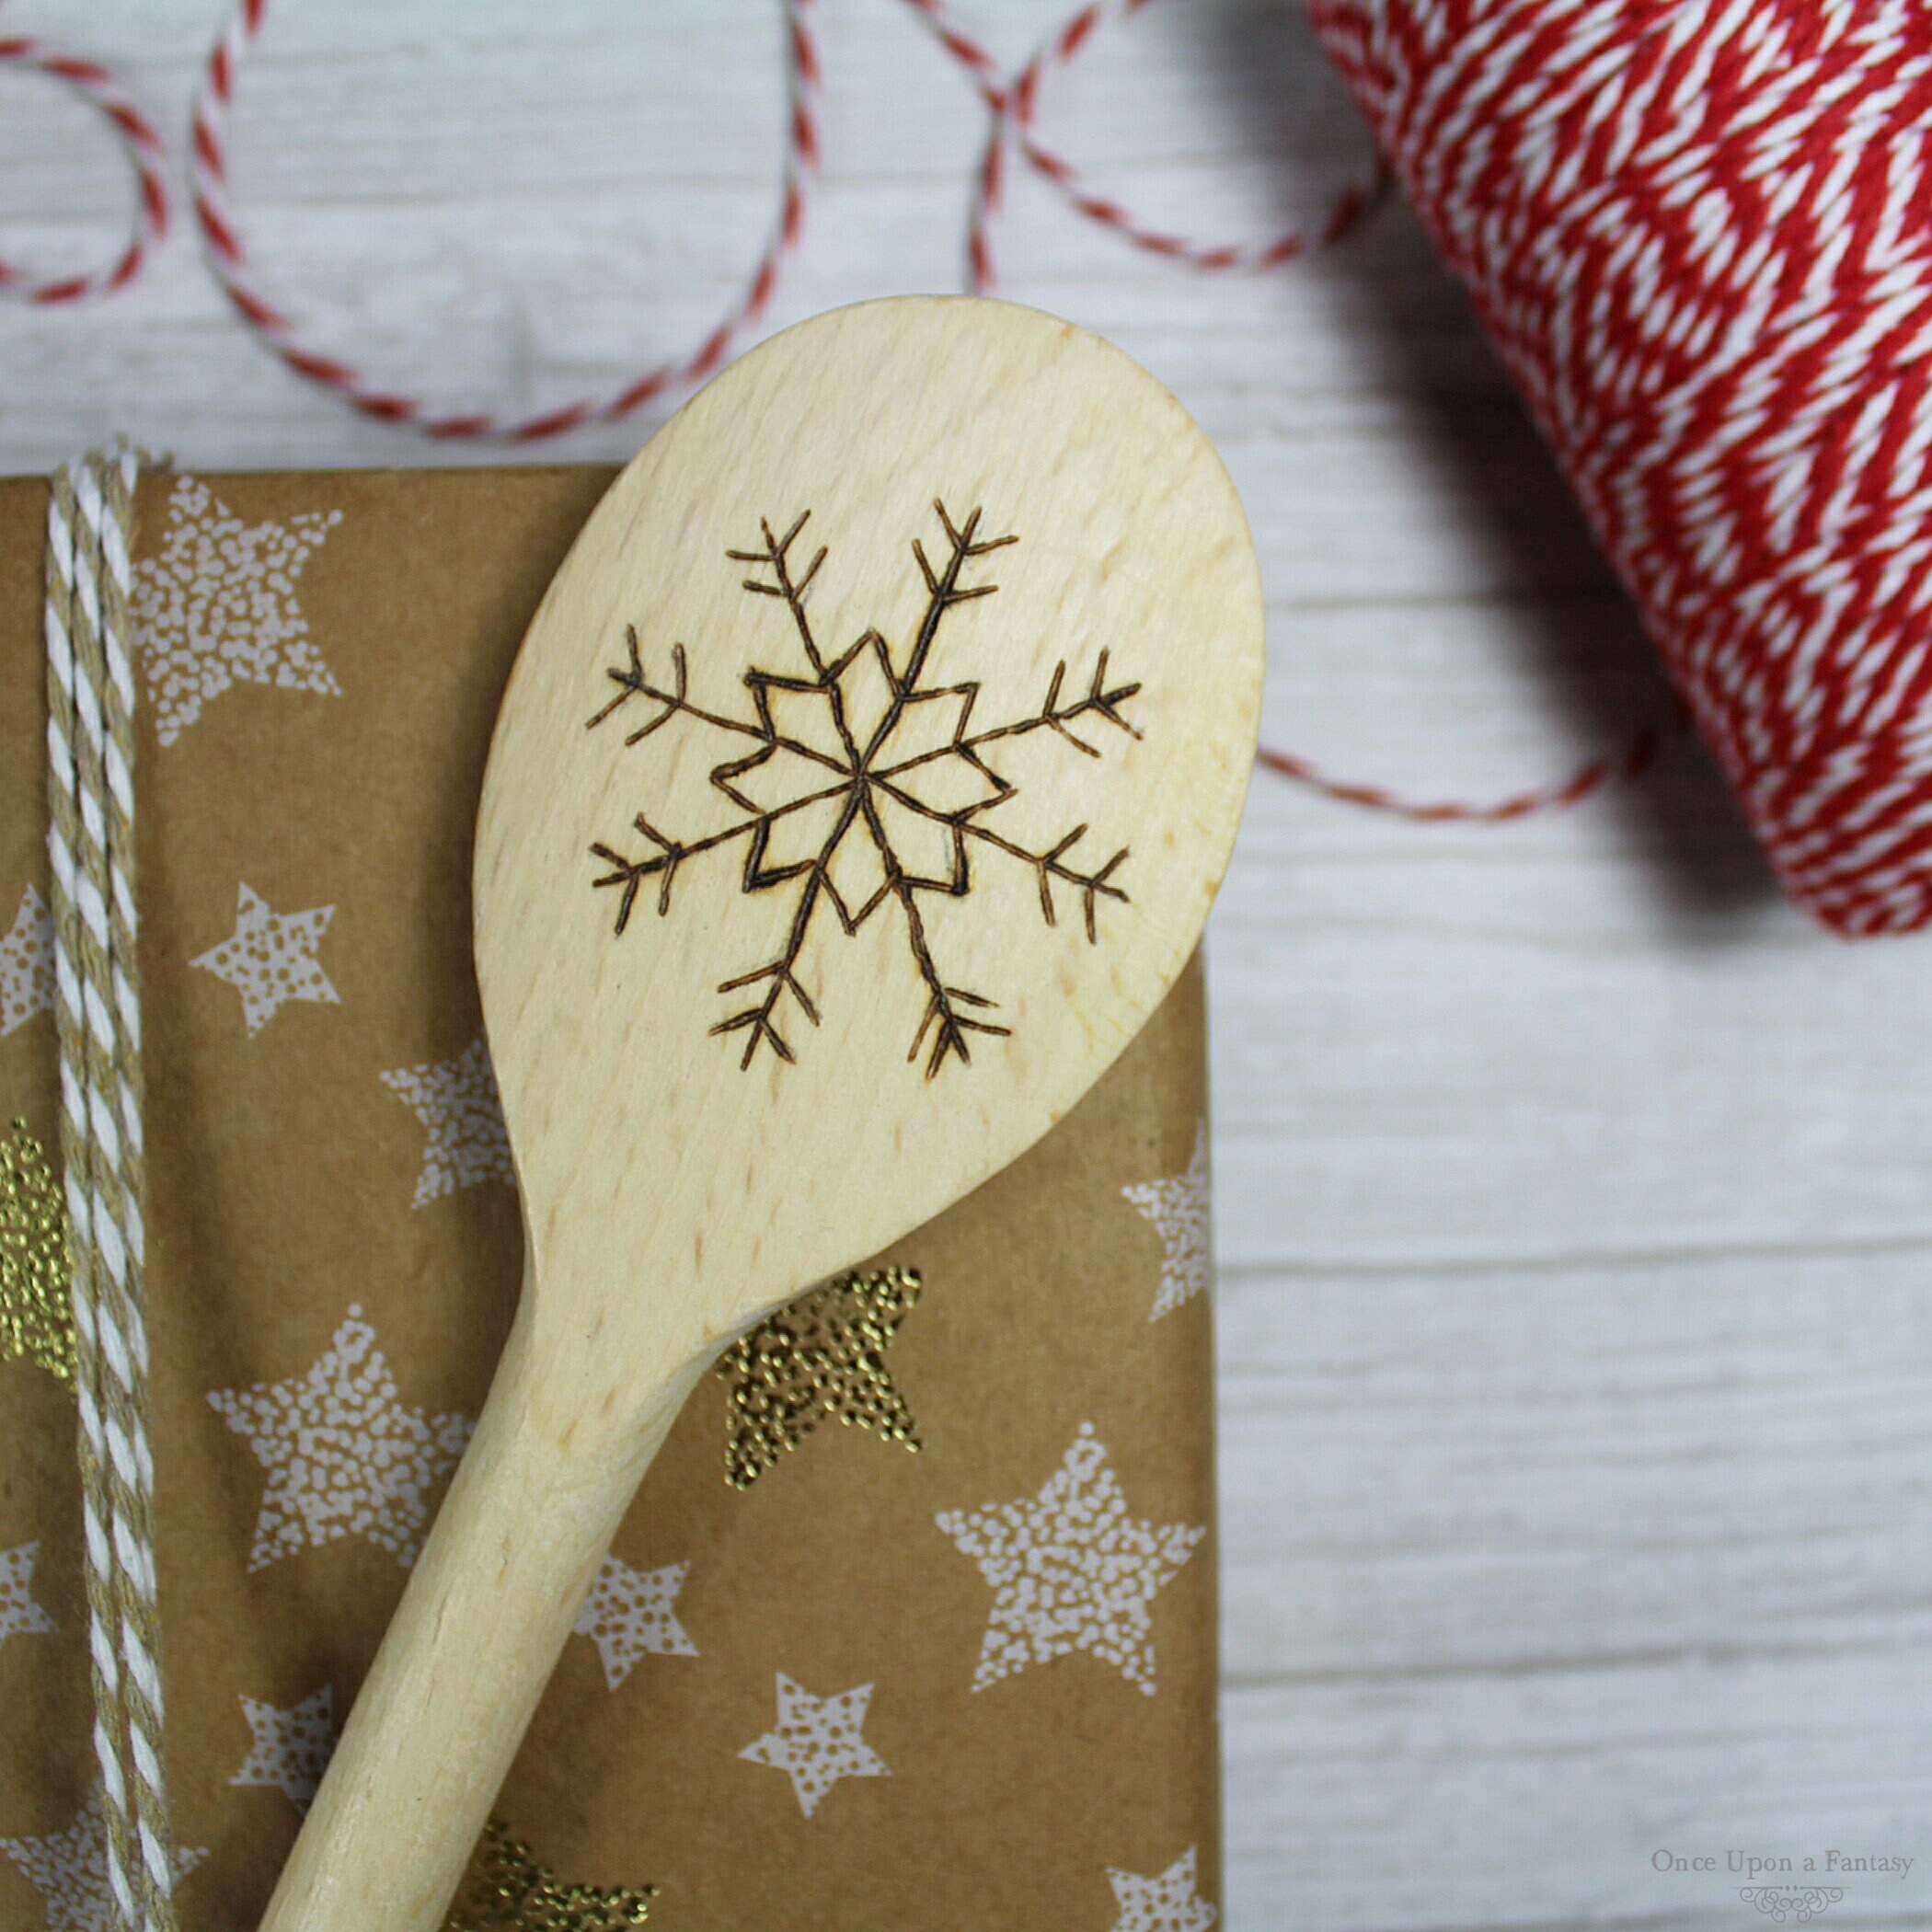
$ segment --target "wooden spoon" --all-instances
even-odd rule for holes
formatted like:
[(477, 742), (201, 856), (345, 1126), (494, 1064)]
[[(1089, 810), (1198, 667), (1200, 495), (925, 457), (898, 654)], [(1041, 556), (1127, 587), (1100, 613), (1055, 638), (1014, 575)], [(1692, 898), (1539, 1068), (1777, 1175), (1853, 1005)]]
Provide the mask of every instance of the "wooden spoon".
[(548, 591), (520, 653), (496, 729), (477, 832), (475, 903), (478, 979), (525, 1207), (526, 1285), (486, 1408), (264, 1920), (264, 1932), (435, 1932), (619, 1518), (679, 1409), (722, 1346), (788, 1299), (917, 1227), (1023, 1152), (1094, 1083), (1156, 1006), (1190, 954), (1229, 856), (1252, 762), (1262, 672), (1257, 561), (1234, 487), (1203, 435), (1164, 387), (1105, 341), (1034, 310), (978, 299), (915, 298), (860, 305), (793, 328), (742, 358), (685, 407), (613, 484)]

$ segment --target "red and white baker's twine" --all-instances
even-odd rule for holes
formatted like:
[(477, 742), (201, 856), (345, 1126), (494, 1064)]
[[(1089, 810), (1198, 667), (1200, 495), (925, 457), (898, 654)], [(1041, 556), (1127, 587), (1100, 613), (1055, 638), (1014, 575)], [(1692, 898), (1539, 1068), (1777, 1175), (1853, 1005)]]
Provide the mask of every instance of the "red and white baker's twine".
[(969, 75), (990, 111), (992, 124), (976, 177), (969, 224), (968, 269), (974, 293), (990, 293), (996, 282), (991, 229), (1003, 206), (1008, 151), (1013, 147), (1084, 216), (1148, 252), (1205, 271), (1271, 269), (1340, 236), (1380, 190), (1381, 171), (1340, 191), (1324, 220), (1312, 233), (1296, 229), (1257, 242), (1202, 242), (1156, 226), (1090, 186), (1076, 166), (1041, 134), (1038, 126), (1041, 91), (1050, 75), (1070, 64), (1105, 29), (1143, 10), (1151, 0), (1091, 0), (1052, 34), (1009, 80), (987, 48), (966, 30), (943, 0), (903, 0), (926, 24), (937, 42)]
[(334, 390), (362, 414), (444, 438), (497, 438), (524, 443), (626, 417), (656, 399), (701, 382), (720, 366), (738, 339), (765, 312), (783, 267), (801, 238), (809, 185), (820, 161), (819, 109), (822, 69), (812, 22), (815, 0), (784, 0), (788, 46), (788, 127), (777, 217), (766, 247), (737, 302), (694, 352), (656, 365), (618, 386), (524, 417), (440, 410), (368, 377), (348, 362), (309, 346), (292, 313), (264, 290), (228, 191), (228, 121), (241, 65), (270, 17), (270, 0), (243, 0), (213, 52), (192, 108), (190, 161), (194, 206), (214, 272), (238, 312), (297, 374)]
[(1790, 892), (1845, 935), (1905, 930), (1932, 919), (1932, 20), (1923, 0), (1730, 0), (1688, 7), (1668, 0), (1311, 0), (1311, 14), (1420, 213), (1466, 283)]
[[(362, 414), (443, 439), (486, 438), (528, 443), (621, 418), (706, 380), (763, 316), (802, 236), (808, 199), (820, 167), (822, 65), (815, 28), (816, 0), (781, 0), (786, 38), (788, 125), (776, 220), (765, 250), (734, 304), (697, 348), (609, 389), (529, 415), (435, 408), (308, 341), (295, 315), (263, 284), (230, 193), (228, 126), (241, 68), (270, 17), (270, 0), (241, 0), (210, 58), (192, 106), (190, 161), (193, 205), (213, 269), (237, 311), (293, 372), (336, 393)], [(1203, 272), (1269, 270), (1343, 235), (1381, 190), (1381, 167), (1342, 190), (1316, 226), (1251, 241), (1198, 241), (1150, 222), (1098, 189), (1041, 131), (1041, 98), (1049, 82), (1111, 27), (1140, 12), (1150, 0), (1087, 0), (1010, 75), (943, 0), (904, 0), (972, 83), (988, 110), (989, 125), (969, 205), (966, 272), (975, 293), (989, 293), (997, 282), (993, 237), (1016, 155), (1055, 189), (1078, 213), (1146, 252)], [(1263, 747), (1261, 764), (1335, 799), (1427, 822), (1499, 822), (1570, 806), (1634, 775), (1650, 763), (1667, 727), (1647, 729), (1622, 753), (1596, 759), (1558, 782), (1489, 803), (1409, 800), (1382, 788), (1335, 780), (1296, 755)], [(139, 270), (142, 253), (167, 216), (152, 130), (92, 63), (78, 63), (132, 144), (153, 222), (104, 285), (121, 286)], [(38, 299), (71, 299), (82, 292), (63, 285)], [(83, 86), (70, 64), (52, 71)]]
[(1518, 791), (1492, 800), (1476, 802), (1449, 799), (1420, 800), (1380, 786), (1338, 777), (1306, 758), (1265, 743), (1258, 747), (1257, 759), (1261, 767), (1294, 780), (1337, 801), (1377, 811), (1420, 823), (1501, 824), (1573, 807), (1603, 791), (1631, 781), (1647, 770), (1684, 723), (1681, 709), (1674, 708), (1666, 719), (1642, 727), (1621, 751), (1590, 760), (1559, 781)]
[[(822, 67), (814, 29), (814, 0), (784, 0), (789, 119), (778, 218), (766, 251), (737, 303), (691, 357), (660, 365), (627, 385), (524, 419), (506, 419), (486, 411), (444, 414), (370, 380), (349, 362), (309, 346), (289, 310), (263, 290), (228, 192), (227, 127), (240, 65), (268, 20), (271, 0), (243, 0), (211, 57), (193, 110), (191, 161), (195, 208), (215, 271), (239, 312), (296, 372), (337, 391), (362, 412), (441, 436), (538, 440), (630, 414), (656, 398), (702, 381), (721, 363), (739, 337), (761, 316), (801, 235), (808, 192), (818, 172)], [(1007, 81), (991, 52), (962, 27), (941, 0), (905, 0), (972, 79), (989, 109), (992, 125), (973, 198), (967, 250), (972, 285), (983, 293), (995, 284), (990, 230), (1002, 206), (1007, 152), (1012, 144), (1085, 215), (1146, 250), (1203, 270), (1267, 269), (1343, 232), (1369, 200), (1374, 181), (1346, 190), (1313, 237), (1295, 232), (1254, 244), (1204, 244), (1156, 228), (1089, 187), (1074, 164), (1043, 139), (1037, 128), (1040, 95), (1048, 75), (1070, 63), (1107, 25), (1139, 11), (1149, 0), (1098, 0), (1081, 9)]]
[(168, 212), (162, 143), (151, 121), (108, 71), (96, 63), (54, 49), (29, 36), (0, 34), (0, 65), (42, 75), (78, 94), (108, 119), (126, 154), (137, 181), (137, 206), (132, 232), (121, 253), (107, 267), (90, 273), (45, 277), (21, 265), (0, 261), (0, 294), (42, 305), (70, 305), (119, 291), (138, 276), (152, 247), (166, 232)]

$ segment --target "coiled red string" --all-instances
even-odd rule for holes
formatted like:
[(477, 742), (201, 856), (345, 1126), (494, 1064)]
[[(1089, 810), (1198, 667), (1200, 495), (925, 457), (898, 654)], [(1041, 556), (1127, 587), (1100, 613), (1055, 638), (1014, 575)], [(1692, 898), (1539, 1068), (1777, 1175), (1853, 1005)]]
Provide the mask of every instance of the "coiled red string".
[(1309, 759), (1263, 742), (1257, 750), (1259, 765), (1338, 801), (1390, 814), (1419, 823), (1466, 823), (1497, 825), (1573, 807), (1602, 791), (1633, 780), (1650, 768), (1665, 744), (1683, 726), (1682, 713), (1674, 709), (1669, 719), (1642, 727), (1621, 751), (1589, 760), (1561, 780), (1481, 802), (1453, 799), (1420, 800), (1378, 785), (1335, 776)]
[(308, 344), (297, 319), (261, 282), (228, 190), (228, 121), (243, 62), (268, 21), (270, 0), (243, 0), (213, 52), (192, 106), (190, 162), (194, 207), (213, 271), (239, 314), (298, 374), (335, 391), (362, 414), (446, 439), (498, 438), (519, 443), (540, 441), (589, 424), (618, 420), (662, 397), (698, 385), (723, 363), (733, 345), (767, 308), (784, 265), (802, 237), (808, 187), (820, 164), (819, 106), (822, 69), (811, 22), (815, 0), (785, 0), (788, 127), (776, 216), (770, 238), (740, 297), (704, 340), (686, 355), (656, 364), (621, 385), (531, 415), (505, 416), (486, 410), (442, 411), (365, 375), (351, 363)]
[(1038, 124), (1042, 86), (1053, 72), (1068, 65), (1109, 26), (1142, 11), (1152, 0), (1091, 0), (1046, 40), (1009, 80), (988, 49), (964, 29), (944, 0), (903, 0), (929, 28), (937, 42), (966, 72), (989, 109), (992, 123), (976, 179), (969, 220), (968, 270), (974, 293), (991, 293), (997, 280), (990, 233), (1003, 205), (1008, 151), (1013, 147), (1085, 217), (1148, 252), (1204, 271), (1270, 269), (1340, 237), (1380, 192), (1384, 178), (1378, 166), (1363, 183), (1350, 185), (1338, 195), (1322, 223), (1314, 231), (1293, 230), (1255, 242), (1202, 242), (1155, 226), (1090, 185), (1076, 166), (1041, 134)]
[(1313, 17), (1415, 203), (1465, 282), (1790, 892), (1846, 936), (1907, 930), (1932, 918), (1932, 12), (1922, 0), (1310, 0)]
[(72, 305), (120, 291), (138, 276), (151, 249), (166, 232), (169, 210), (164, 174), (164, 149), (153, 123), (111, 74), (96, 63), (52, 48), (30, 36), (0, 36), (0, 65), (42, 75), (75, 92), (106, 117), (116, 134), (136, 176), (137, 200), (132, 233), (121, 252), (109, 266), (91, 273), (49, 277), (22, 266), (0, 261), (0, 294), (42, 305)]
[[(231, 195), (228, 125), (243, 65), (269, 19), (271, 0), (240, 0), (210, 57), (192, 104), (190, 160), (193, 204), (212, 268), (239, 315), (298, 375), (335, 392), (362, 414), (441, 438), (537, 442), (592, 423), (613, 421), (707, 379), (767, 309), (784, 268), (799, 247), (820, 161), (822, 66), (815, 29), (815, 0), (781, 0), (786, 39), (788, 130), (776, 213), (769, 242), (735, 303), (697, 347), (604, 391), (527, 415), (436, 408), (308, 340), (296, 314), (264, 283)], [(1266, 270), (1342, 236), (1382, 190), (1380, 166), (1341, 191), (1315, 227), (1248, 241), (1198, 241), (1147, 221), (1096, 186), (1041, 130), (1041, 98), (1048, 81), (1094, 43), (1106, 29), (1140, 12), (1150, 0), (1087, 0), (1010, 75), (943, 0), (904, 0), (970, 80), (987, 108), (990, 122), (969, 206), (966, 251), (969, 285), (986, 293), (997, 283), (994, 236), (1015, 155), (1050, 183), (1078, 213), (1148, 253), (1206, 272)], [(1263, 746), (1260, 763), (1331, 798), (1425, 822), (1498, 823), (1572, 806), (1646, 767), (1672, 726), (1649, 726), (1618, 753), (1594, 758), (1558, 781), (1492, 801), (1413, 800), (1382, 787), (1337, 779), (1299, 755)], [(35, 299), (63, 300), (126, 284), (167, 217), (153, 131), (103, 72), (86, 63), (43, 69), (87, 88), (121, 127), (135, 156), (152, 221), (111, 275), (72, 293), (63, 284)]]

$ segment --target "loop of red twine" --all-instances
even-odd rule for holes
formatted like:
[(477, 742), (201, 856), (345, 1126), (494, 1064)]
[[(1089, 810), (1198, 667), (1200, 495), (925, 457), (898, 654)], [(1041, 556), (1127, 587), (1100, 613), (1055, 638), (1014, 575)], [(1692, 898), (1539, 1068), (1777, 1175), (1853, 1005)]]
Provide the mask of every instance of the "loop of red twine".
[(87, 273), (42, 277), (24, 266), (0, 261), (0, 295), (44, 306), (69, 305), (119, 292), (139, 276), (150, 251), (167, 231), (169, 207), (165, 178), (165, 152), (156, 128), (109, 70), (92, 61), (52, 48), (32, 36), (0, 35), (0, 65), (40, 75), (67, 87), (96, 109), (109, 123), (134, 173), (137, 193), (132, 235), (118, 257), (105, 268)]
[(1455, 799), (1420, 800), (1376, 785), (1337, 777), (1312, 761), (1262, 742), (1256, 758), (1262, 766), (1335, 800), (1418, 822), (1498, 825), (1572, 808), (1598, 793), (1634, 780), (1652, 765), (1664, 747), (1688, 721), (1682, 707), (1677, 705), (1665, 719), (1644, 725), (1621, 751), (1592, 759), (1556, 783), (1535, 787), (1481, 803)]
[[(787, 128), (776, 221), (765, 248), (734, 303), (694, 351), (656, 364), (624, 384), (527, 415), (438, 408), (366, 375), (354, 364), (309, 342), (293, 311), (270, 292), (258, 269), (231, 191), (228, 132), (241, 69), (268, 21), (272, 0), (241, 0), (211, 54), (191, 104), (190, 159), (192, 203), (213, 271), (239, 316), (298, 376), (335, 393), (362, 415), (441, 439), (493, 439), (526, 444), (621, 418), (707, 380), (765, 312), (802, 237), (810, 194), (821, 167), (823, 67), (815, 29), (816, 0), (783, 0)], [(988, 293), (998, 284), (993, 240), (1015, 154), (1083, 217), (1149, 254), (1202, 272), (1266, 270), (1340, 238), (1381, 194), (1386, 173), (1378, 160), (1364, 178), (1342, 189), (1316, 225), (1247, 241), (1200, 241), (1149, 221), (1101, 190), (1041, 131), (1041, 97), (1051, 77), (1069, 66), (1109, 29), (1140, 13), (1151, 0), (1087, 0), (1010, 75), (943, 0), (903, 0), (972, 83), (989, 111), (989, 126), (969, 202), (966, 264), (971, 289)], [(1488, 802), (1413, 799), (1387, 788), (1337, 778), (1302, 756), (1263, 744), (1258, 763), (1330, 799), (1420, 822), (1496, 824), (1569, 808), (1645, 770), (1675, 726), (1674, 722), (1647, 724), (1622, 752), (1593, 758), (1562, 779)], [(151, 124), (104, 69), (18, 40), (0, 41), (0, 58), (34, 67), (81, 90), (108, 114), (125, 140), (141, 184), (143, 214), (132, 245), (111, 270), (89, 279), (22, 285), (17, 272), (0, 266), (0, 289), (42, 303), (69, 302), (122, 288), (136, 276), (167, 217), (159, 141)]]
[(1041, 96), (1049, 75), (1070, 65), (1108, 27), (1139, 14), (1152, 0), (1091, 0), (1045, 40), (1009, 81), (988, 49), (963, 28), (944, 0), (903, 0), (926, 25), (938, 45), (967, 73), (990, 111), (992, 125), (976, 178), (969, 222), (968, 270), (974, 293), (991, 293), (997, 281), (990, 231), (1003, 206), (1008, 149), (1014, 147), (1080, 214), (1144, 251), (1200, 270), (1264, 270), (1283, 264), (1310, 248), (1338, 240), (1380, 194), (1386, 177), (1378, 162), (1364, 181), (1341, 190), (1322, 223), (1311, 232), (1296, 228), (1256, 242), (1202, 242), (1156, 225), (1091, 186), (1082, 171), (1039, 131)]
[(368, 378), (348, 362), (308, 345), (293, 315), (268, 293), (258, 273), (229, 192), (228, 122), (242, 63), (268, 21), (270, 0), (243, 0), (213, 50), (192, 105), (190, 162), (194, 206), (214, 274), (240, 316), (297, 374), (334, 391), (362, 415), (445, 439), (495, 438), (515, 443), (538, 442), (589, 424), (619, 420), (658, 398), (698, 385), (720, 366), (734, 344), (767, 308), (785, 264), (801, 241), (809, 186), (820, 164), (819, 107), (822, 71), (811, 19), (817, 0), (784, 0), (788, 122), (776, 217), (768, 241), (739, 298), (701, 343), (686, 355), (656, 364), (623, 385), (532, 415), (505, 417), (488, 411), (445, 412)]

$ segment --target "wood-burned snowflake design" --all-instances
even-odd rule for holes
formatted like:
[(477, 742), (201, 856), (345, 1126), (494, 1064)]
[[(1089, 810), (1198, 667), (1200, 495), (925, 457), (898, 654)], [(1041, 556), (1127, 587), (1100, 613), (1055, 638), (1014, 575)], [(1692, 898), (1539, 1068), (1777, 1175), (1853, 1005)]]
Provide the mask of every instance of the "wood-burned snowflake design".
[(742, 845), (744, 892), (789, 892), (790, 919), (775, 957), (720, 983), (717, 991), (749, 1000), (713, 1025), (713, 1034), (744, 1035), (741, 1066), (749, 1068), (762, 1046), (789, 1063), (794, 1050), (780, 1024), (787, 1002), (814, 1026), (820, 1016), (797, 971), (823, 913), (848, 937), (888, 904), (896, 911), (926, 1003), (906, 1058), (926, 1054), (929, 1078), (951, 1057), (969, 1063), (971, 1036), (1008, 1034), (991, 1016), (998, 1001), (948, 979), (935, 955), (920, 903), (924, 894), (968, 895), (974, 859), (998, 854), (1032, 869), (1044, 920), (1057, 923), (1056, 883), (1077, 896), (1089, 942), (1096, 941), (1098, 902), (1128, 900), (1114, 876), (1129, 855), (1125, 846), (1090, 872), (1071, 857), (1089, 828), (1081, 822), (1041, 850), (1008, 838), (985, 821), (1018, 790), (994, 765), (1000, 744), (1044, 730), (1089, 758), (1102, 755), (1088, 735), (1103, 725), (1140, 737), (1121, 708), (1142, 686), (1108, 683), (1108, 652), (1100, 650), (1089, 679), (1069, 695), (1066, 661), (1057, 664), (1039, 708), (1003, 722), (975, 724), (980, 682), (938, 683), (934, 666), (942, 622), (956, 605), (995, 594), (997, 584), (964, 581), (969, 567), (1018, 537), (981, 538), (978, 507), (957, 526), (940, 501), (934, 504), (949, 552), (937, 569), (916, 537), (910, 546), (926, 589), (926, 609), (912, 643), (901, 652), (876, 628), (828, 659), (814, 637), (806, 595), (828, 552), (822, 547), (795, 574), (790, 555), (811, 512), (800, 514), (781, 537), (762, 523), (763, 548), (726, 553), (753, 569), (743, 589), (781, 602), (788, 612), (807, 669), (795, 674), (754, 668), (744, 675), (755, 717), (730, 718), (691, 701), (684, 646), (673, 645), (669, 687), (646, 672), (635, 627), (627, 627), (628, 662), (607, 673), (619, 690), (588, 723), (593, 730), (636, 698), (653, 709), (625, 742), (634, 746), (676, 719), (752, 743), (710, 770), (710, 782), (742, 815), (718, 832), (686, 841), (659, 829), (640, 811), (633, 824), (649, 847), (636, 857), (599, 842), (591, 850), (609, 868), (593, 884), (616, 891), (615, 932), (625, 932), (645, 880), (655, 879), (657, 912), (667, 914), (679, 868), (711, 851)]

